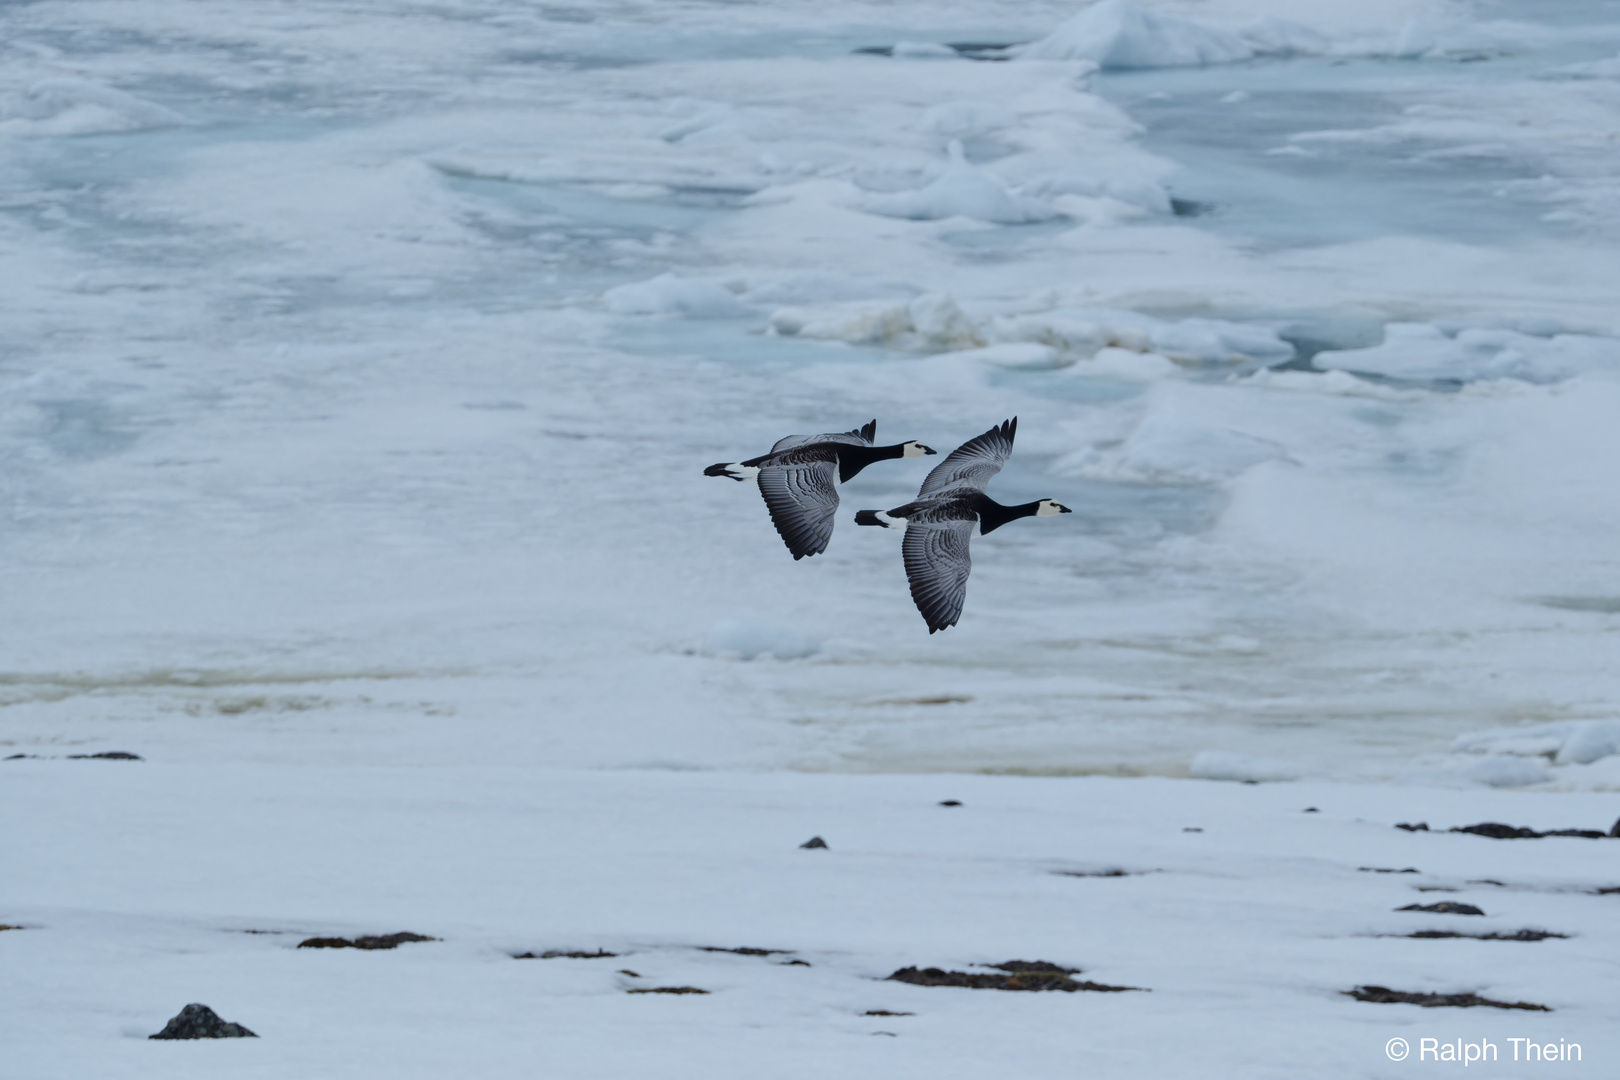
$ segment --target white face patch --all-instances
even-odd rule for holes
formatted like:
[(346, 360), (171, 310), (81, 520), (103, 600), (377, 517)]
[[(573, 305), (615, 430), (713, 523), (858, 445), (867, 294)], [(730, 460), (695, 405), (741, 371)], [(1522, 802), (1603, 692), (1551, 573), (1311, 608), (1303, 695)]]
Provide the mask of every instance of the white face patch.
[(1066, 512), (1066, 508), (1054, 500), (1048, 499), (1042, 499), (1036, 511), (1036, 516), (1054, 516)]
[(912, 441), (905, 444), (902, 456), (906, 458), (913, 458), (929, 455), (930, 449), (920, 442)]

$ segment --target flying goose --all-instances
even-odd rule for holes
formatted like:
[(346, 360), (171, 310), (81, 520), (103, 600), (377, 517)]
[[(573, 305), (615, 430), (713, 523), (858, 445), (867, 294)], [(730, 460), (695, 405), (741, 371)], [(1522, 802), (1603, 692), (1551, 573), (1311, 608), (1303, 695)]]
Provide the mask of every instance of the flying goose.
[(837, 485), (850, 480), (871, 463), (879, 460), (920, 457), (937, 452), (915, 440), (884, 447), (874, 446), (876, 420), (846, 433), (783, 437), (768, 453), (742, 462), (714, 464), (703, 471), (708, 476), (724, 476), (739, 481), (756, 480), (776, 528), (796, 560), (823, 552), (830, 538), (839, 501)]
[(929, 627), (930, 634), (957, 624), (962, 610), (971, 563), (969, 547), (972, 537), (990, 532), (1011, 521), (1027, 516), (1051, 516), (1072, 511), (1052, 498), (1014, 506), (1001, 505), (983, 493), (989, 481), (999, 473), (1012, 452), (1017, 422), (1015, 417), (964, 443), (929, 473), (923, 483), (917, 500), (887, 511), (858, 511), (855, 523), (905, 529), (903, 557), (913, 599)]

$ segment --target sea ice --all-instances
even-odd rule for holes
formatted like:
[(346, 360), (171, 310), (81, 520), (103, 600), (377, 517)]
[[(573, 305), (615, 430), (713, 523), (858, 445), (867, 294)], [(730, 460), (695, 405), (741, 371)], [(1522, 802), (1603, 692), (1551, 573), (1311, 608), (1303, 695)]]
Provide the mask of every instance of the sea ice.
[(1002, 224), (1016, 224), (1043, 220), (1054, 216), (1053, 212), (1015, 194), (966, 160), (961, 142), (953, 138), (948, 145), (948, 164), (940, 176), (918, 190), (893, 194), (867, 195), (858, 204), (862, 209), (887, 216), (917, 220), (932, 220), (961, 217)]
[(795, 629), (757, 620), (732, 618), (718, 621), (705, 637), (702, 650), (705, 655), (722, 656), (732, 655), (742, 660), (750, 660), (768, 654), (778, 659), (798, 659), (810, 656), (820, 651), (821, 645), (816, 638)]
[(1507, 329), (1471, 328), (1449, 335), (1432, 323), (1389, 323), (1382, 345), (1356, 350), (1318, 352), (1313, 361), (1317, 367), (1420, 380), (1450, 379), (1467, 381), (1509, 378), (1533, 382), (1552, 382), (1586, 374), (1620, 372), (1620, 339), (1571, 334), (1537, 337)]
[(1226, 751), (1202, 751), (1195, 755), (1189, 767), (1189, 774), (1192, 778), (1210, 780), (1272, 782), (1298, 780), (1303, 771), (1288, 763), (1265, 757)]
[(603, 294), (603, 304), (608, 310), (617, 314), (648, 314), (675, 315), (698, 318), (735, 318), (750, 315), (753, 310), (740, 301), (735, 294), (717, 282), (705, 279), (681, 277), (670, 272), (647, 281), (614, 287)]
[(0, 100), (0, 132), (22, 135), (78, 135), (132, 131), (184, 125), (187, 119), (173, 110), (89, 79), (59, 76), (35, 81), (25, 92)]
[(1106, 68), (1154, 68), (1226, 63), (1250, 59), (1256, 54), (1254, 48), (1238, 34), (1196, 21), (1144, 8), (1127, 0), (1104, 0), (1087, 8), (1047, 36), (1016, 51), (1018, 60), (1092, 60)]

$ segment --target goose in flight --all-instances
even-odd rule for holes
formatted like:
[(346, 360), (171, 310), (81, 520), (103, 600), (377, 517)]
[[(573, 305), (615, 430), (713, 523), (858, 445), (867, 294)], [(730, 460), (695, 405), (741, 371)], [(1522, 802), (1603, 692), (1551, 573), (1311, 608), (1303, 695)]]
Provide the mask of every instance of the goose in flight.
[(714, 464), (703, 471), (708, 476), (724, 476), (739, 481), (756, 480), (776, 528), (796, 560), (823, 552), (829, 542), (839, 501), (837, 488), (875, 461), (932, 455), (937, 452), (915, 440), (884, 447), (874, 446), (876, 421), (844, 433), (784, 437), (766, 454), (742, 462)]
[(999, 473), (1012, 452), (1017, 422), (1015, 417), (964, 443), (928, 474), (915, 501), (887, 511), (860, 510), (855, 517), (856, 524), (904, 528), (903, 559), (913, 598), (931, 633), (956, 625), (962, 611), (971, 564), (969, 548), (971, 539), (1020, 518), (1070, 513), (1070, 509), (1049, 498), (1011, 507), (1000, 504), (983, 493), (989, 481)]

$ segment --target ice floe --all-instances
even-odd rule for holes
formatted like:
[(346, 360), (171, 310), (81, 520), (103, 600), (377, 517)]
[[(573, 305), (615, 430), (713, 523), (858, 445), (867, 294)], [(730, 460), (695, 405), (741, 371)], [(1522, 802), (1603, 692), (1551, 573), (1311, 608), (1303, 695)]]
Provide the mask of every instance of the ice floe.
[(1475, 380), (1508, 378), (1534, 382), (1552, 382), (1586, 374), (1620, 374), (1620, 339), (1572, 334), (1539, 337), (1508, 329), (1468, 328), (1450, 334), (1432, 323), (1390, 323), (1386, 328), (1383, 344), (1363, 349), (1319, 352), (1314, 359), (1315, 366), (1411, 380)]
[(1016, 50), (1018, 60), (1091, 60), (1106, 68), (1149, 68), (1203, 65), (1247, 60), (1255, 56), (1255, 48), (1239, 34), (1193, 20), (1148, 9), (1126, 0), (1104, 0), (1092, 5), (1042, 39)]
[(59, 76), (36, 81), (21, 93), (0, 99), (0, 133), (44, 136), (113, 133), (186, 125), (186, 119), (176, 111), (98, 82), (82, 78)]
[(758, 620), (734, 618), (718, 621), (706, 635), (702, 648), (703, 654), (719, 657), (733, 656), (741, 660), (753, 660), (765, 654), (780, 659), (801, 659), (815, 654), (821, 650), (821, 643), (814, 637), (796, 629)]
[(940, 176), (918, 190), (900, 193), (868, 195), (857, 203), (862, 209), (889, 216), (917, 220), (932, 220), (961, 217), (1002, 224), (1016, 224), (1044, 220), (1055, 216), (1053, 211), (1013, 193), (1000, 183), (967, 161), (960, 141), (953, 138), (948, 145), (948, 164)]
[(603, 294), (603, 304), (608, 310), (617, 314), (660, 315), (676, 315), (697, 318), (735, 318), (751, 315), (752, 309), (740, 301), (734, 293), (718, 282), (666, 273), (648, 281), (618, 286)]

